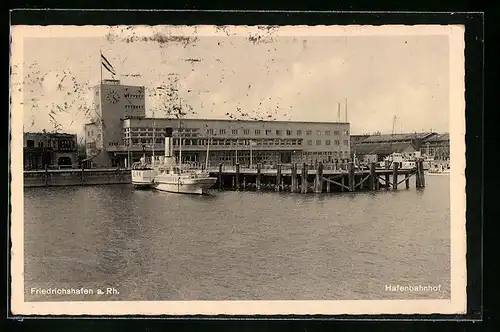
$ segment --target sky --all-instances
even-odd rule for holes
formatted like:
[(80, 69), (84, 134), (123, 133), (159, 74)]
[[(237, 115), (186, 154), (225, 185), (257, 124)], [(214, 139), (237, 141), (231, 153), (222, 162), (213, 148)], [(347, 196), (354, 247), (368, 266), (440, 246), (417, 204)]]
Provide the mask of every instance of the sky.
[(175, 85), (182, 102), (193, 110), (186, 117), (225, 119), (231, 118), (250, 119), (260, 118), (297, 121), (347, 121), (351, 123), (351, 134), (372, 133), (376, 132), (391, 133), (395, 116), (395, 132), (449, 131), (449, 41), (446, 35), (363, 34), (325, 35), (288, 32), (281, 34), (280, 28), (264, 29), (242, 34), (220, 33), (183, 36), (179, 31), (163, 27), (161, 31), (141, 27), (141, 34), (130, 27), (117, 29), (103, 28), (90, 36), (82, 33), (53, 34), (48, 30), (36, 37), (23, 37), (22, 78), (24, 131), (55, 130), (81, 134), (92, 107), (91, 87), (99, 83), (101, 74), (100, 55), (101, 51), (114, 67), (117, 75), (113, 77), (103, 67), (103, 78), (115, 78), (127, 85), (146, 86), (146, 115), (161, 117), (165, 104), (160, 97), (154, 95), (155, 87)]

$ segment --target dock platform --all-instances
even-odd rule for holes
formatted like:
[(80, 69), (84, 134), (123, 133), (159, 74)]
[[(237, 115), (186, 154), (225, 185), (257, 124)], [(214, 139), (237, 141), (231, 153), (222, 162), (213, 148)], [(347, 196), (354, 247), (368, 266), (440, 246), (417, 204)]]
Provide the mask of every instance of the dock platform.
[(278, 191), (287, 191), (299, 193), (307, 193), (312, 192), (316, 193), (331, 192), (352, 192), (366, 190), (391, 189), (396, 190), (403, 182), (407, 190), (410, 186), (410, 178), (415, 177), (415, 188), (425, 188), (425, 177), (423, 167), (423, 161), (416, 161), (416, 167), (409, 169), (400, 169), (397, 163), (393, 163), (392, 168), (377, 169), (375, 163), (370, 164), (369, 169), (357, 169), (352, 162), (347, 164), (346, 169), (339, 169), (325, 168), (323, 164), (311, 165), (305, 164), (277, 165), (273, 168), (263, 168), (260, 163), (252, 167), (243, 167), (239, 164), (228, 166), (220, 164), (217, 168), (212, 167), (207, 169), (210, 174), (218, 179), (216, 186), (218, 190), (255, 190), (268, 189)]

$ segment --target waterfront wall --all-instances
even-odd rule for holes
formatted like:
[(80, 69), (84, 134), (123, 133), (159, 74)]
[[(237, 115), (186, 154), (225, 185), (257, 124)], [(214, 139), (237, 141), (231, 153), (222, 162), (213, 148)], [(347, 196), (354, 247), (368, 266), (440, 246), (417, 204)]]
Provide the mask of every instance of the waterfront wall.
[(88, 185), (122, 184), (131, 183), (131, 174), (130, 170), (118, 169), (78, 169), (52, 170), (46, 169), (48, 170), (32, 171), (24, 171), (24, 188), (36, 187), (57, 186)]

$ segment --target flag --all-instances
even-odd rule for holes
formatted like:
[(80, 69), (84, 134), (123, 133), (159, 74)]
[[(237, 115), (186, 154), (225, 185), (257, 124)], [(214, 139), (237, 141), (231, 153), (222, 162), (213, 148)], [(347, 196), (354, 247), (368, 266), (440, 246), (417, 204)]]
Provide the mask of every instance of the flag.
[(116, 73), (113, 67), (103, 54), (101, 52), (101, 62), (102, 66), (109, 71), (112, 75), (116, 75)]

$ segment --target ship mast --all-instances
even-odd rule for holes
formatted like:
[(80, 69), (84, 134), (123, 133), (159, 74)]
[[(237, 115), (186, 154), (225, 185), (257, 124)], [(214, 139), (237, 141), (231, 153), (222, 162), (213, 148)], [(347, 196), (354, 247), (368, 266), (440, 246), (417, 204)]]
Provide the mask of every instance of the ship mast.
[(152, 135), (153, 137), (152, 154), (152, 165), (154, 168), (155, 162), (155, 115), (153, 110), (153, 131)]
[(181, 173), (182, 169), (182, 138), (181, 119), (181, 98), (179, 98), (179, 104), (178, 123), (179, 149), (179, 173)]
[(207, 148), (205, 164), (205, 172), (208, 168), (209, 159), (210, 147), (210, 143), (211, 139), (210, 134), (208, 137)]

